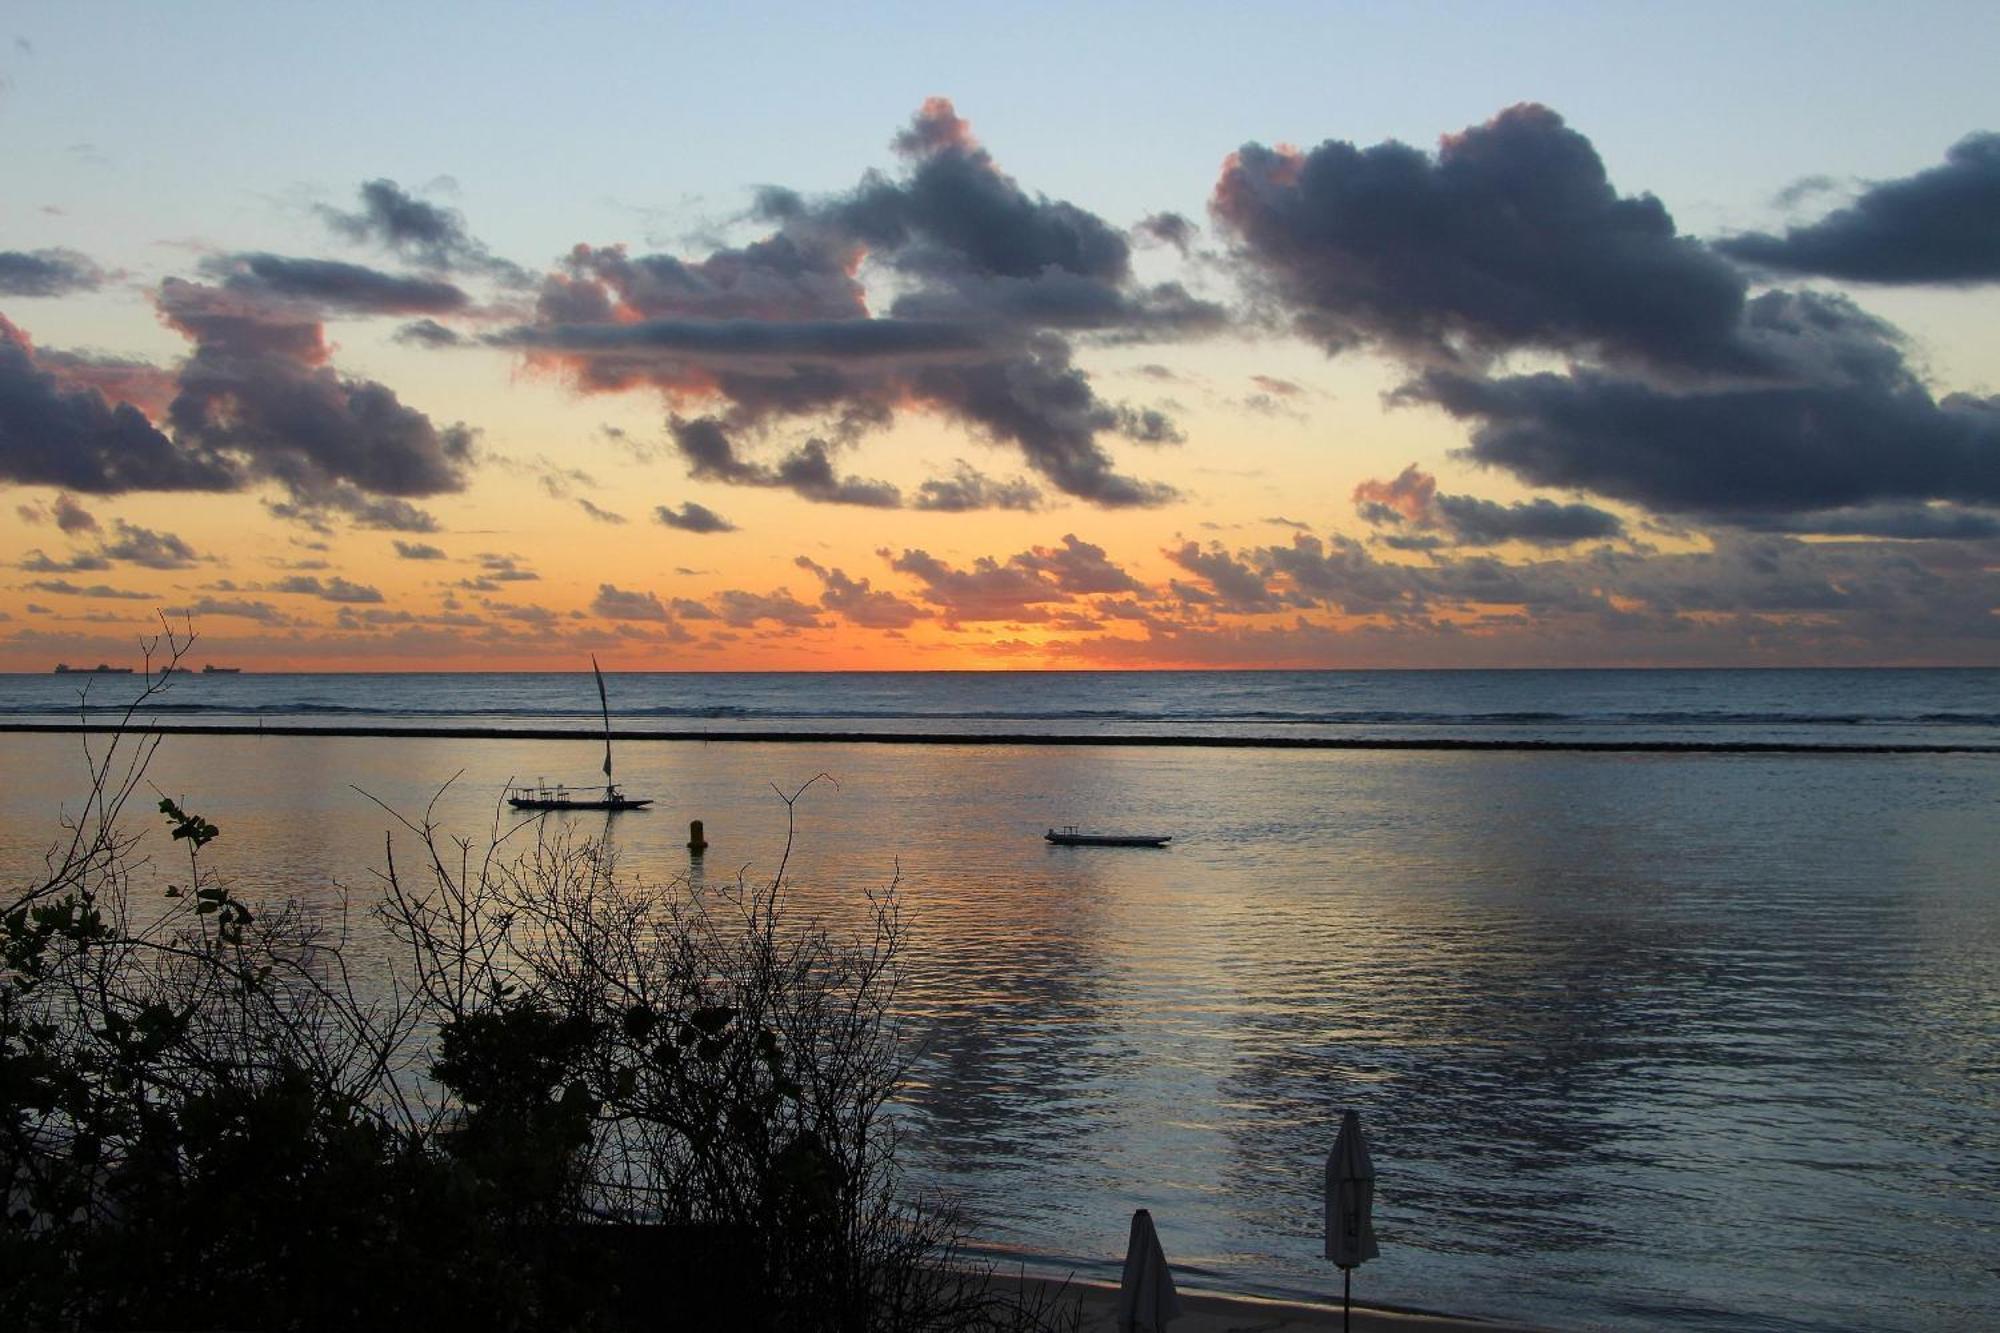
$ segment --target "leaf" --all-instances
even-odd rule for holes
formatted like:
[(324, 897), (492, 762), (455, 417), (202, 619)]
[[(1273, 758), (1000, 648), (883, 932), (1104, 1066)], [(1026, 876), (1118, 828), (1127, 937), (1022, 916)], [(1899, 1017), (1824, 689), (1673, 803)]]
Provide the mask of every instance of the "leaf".
[(623, 1017), (623, 1030), (627, 1038), (634, 1042), (643, 1042), (658, 1023), (658, 1014), (642, 1002), (627, 1009)]
[(702, 1033), (711, 1037), (720, 1033), (734, 1018), (736, 1012), (732, 1007), (724, 1005), (713, 1005), (695, 1009), (688, 1019)]

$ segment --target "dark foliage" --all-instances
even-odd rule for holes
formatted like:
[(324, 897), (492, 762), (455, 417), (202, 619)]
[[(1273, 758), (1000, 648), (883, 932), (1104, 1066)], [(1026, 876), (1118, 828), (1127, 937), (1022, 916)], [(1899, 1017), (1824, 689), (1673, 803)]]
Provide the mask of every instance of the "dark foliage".
[[(342, 930), (295, 907), (253, 908), (201, 860), (222, 829), (163, 793), (156, 804), (187, 873), (156, 901), (130, 891), (142, 848), (121, 822), (158, 740), (127, 730), (89, 759), (90, 793), (37, 879), (0, 902), (0, 1175), (8, 1185), (0, 1235), (0, 1326), (21, 1329), (475, 1327), (485, 1330), (716, 1327), (816, 1330), (1040, 1329), (1073, 1324), (1075, 1311), (1003, 1294), (959, 1256), (954, 1214), (911, 1198), (896, 1170), (888, 1104), (905, 1065), (892, 1007), (901, 930), (892, 890), (875, 905), (873, 938), (844, 942), (785, 915), (782, 867), (767, 887), (698, 891), (684, 883), (640, 891), (620, 878), (600, 843), (541, 842), (510, 860), (503, 830), (480, 855), (408, 820), (422, 854), (421, 889), (389, 859), (377, 914), (404, 956), (377, 976), (351, 972)], [(168, 630), (166, 660), (137, 703), (165, 687), (189, 640)]]

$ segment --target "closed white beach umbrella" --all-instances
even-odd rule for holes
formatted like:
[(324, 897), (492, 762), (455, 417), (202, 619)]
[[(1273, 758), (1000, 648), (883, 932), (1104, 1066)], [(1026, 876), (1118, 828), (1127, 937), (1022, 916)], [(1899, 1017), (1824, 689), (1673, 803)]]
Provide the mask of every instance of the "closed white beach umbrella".
[(1343, 1270), (1343, 1324), (1348, 1316), (1352, 1269), (1379, 1254), (1372, 1228), (1372, 1209), (1376, 1175), (1362, 1133), (1358, 1112), (1350, 1109), (1344, 1113), (1341, 1127), (1325, 1166), (1325, 1256)]
[(1158, 1333), (1182, 1313), (1173, 1281), (1149, 1211), (1139, 1208), (1133, 1216), (1118, 1305), (1117, 1324), (1120, 1333)]

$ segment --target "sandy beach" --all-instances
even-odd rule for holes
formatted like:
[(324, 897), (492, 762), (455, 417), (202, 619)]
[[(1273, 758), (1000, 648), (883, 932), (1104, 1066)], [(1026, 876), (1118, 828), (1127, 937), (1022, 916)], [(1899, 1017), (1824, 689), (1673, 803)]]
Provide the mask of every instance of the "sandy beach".
[[(1313, 1330), (1340, 1330), (1344, 1323), (1340, 1305), (1271, 1300), (1247, 1295), (1183, 1291), (1178, 1294), (1183, 1314), (1172, 1322), (1168, 1333), (1289, 1333)], [(1531, 1333), (1537, 1326), (1465, 1317), (1363, 1307), (1355, 1304), (1348, 1328), (1364, 1333)], [(1082, 1333), (1115, 1333), (1119, 1287), (1115, 1283), (1072, 1280), (1065, 1285), (1061, 1280), (1030, 1276), (1005, 1280), (1062, 1299), (1082, 1298)]]

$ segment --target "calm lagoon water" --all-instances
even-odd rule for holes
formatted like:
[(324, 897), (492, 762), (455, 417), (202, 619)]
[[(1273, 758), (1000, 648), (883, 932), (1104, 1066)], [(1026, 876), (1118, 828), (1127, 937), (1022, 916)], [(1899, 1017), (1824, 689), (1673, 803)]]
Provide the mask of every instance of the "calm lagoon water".
[[(1358, 1299), (1530, 1319), (1559, 1328), (1972, 1329), (1992, 1327), (2000, 1294), (2000, 755), (1426, 753), (1162, 748), (647, 742), (619, 746), (620, 780), (663, 799), (655, 810), (580, 825), (611, 837), (631, 871), (657, 879), (687, 873), (686, 820), (707, 821), (706, 876), (768, 875), (784, 843), (784, 808), (771, 789), (832, 773), (801, 800), (792, 875), (801, 906), (837, 921), (856, 918), (864, 890), (898, 880), (913, 938), (905, 1005), (926, 1046), (906, 1110), (915, 1173), (960, 1195), (997, 1251), (1052, 1270), (1115, 1277), (1131, 1208), (1150, 1207), (1183, 1285), (1324, 1298), (1339, 1284), (1319, 1256), (1319, 1170), (1343, 1107), (1360, 1108), (1375, 1150), (1381, 1258), (1356, 1274)], [(223, 827), (212, 858), (246, 892), (368, 901), (390, 820), (355, 787), (412, 812), (457, 774), (435, 809), (446, 828), (483, 834), (509, 777), (588, 779), (602, 755), (591, 742), (328, 737), (174, 737), (161, 749), (154, 780)], [(82, 780), (77, 736), (0, 735), (0, 873), (24, 878)], [(1168, 850), (1052, 849), (1038, 835), (1064, 822), (1174, 833)]]

